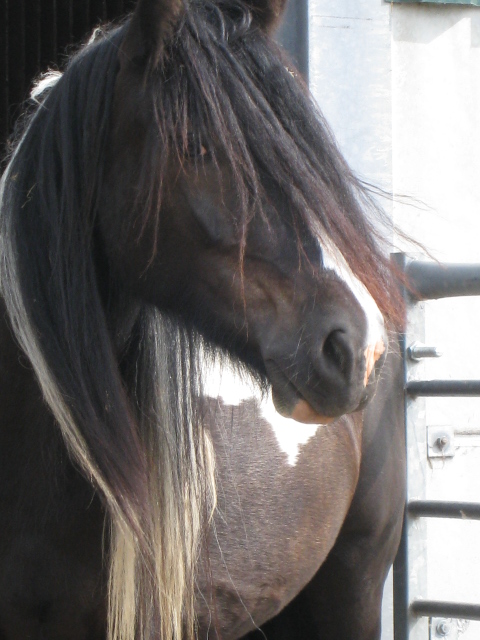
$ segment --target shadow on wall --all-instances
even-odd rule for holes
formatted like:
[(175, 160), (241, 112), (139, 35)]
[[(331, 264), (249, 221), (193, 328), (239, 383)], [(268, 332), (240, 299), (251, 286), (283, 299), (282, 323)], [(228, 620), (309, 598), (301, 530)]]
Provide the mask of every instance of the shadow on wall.
[(443, 35), (461, 21), (466, 20), (470, 21), (471, 27), (471, 48), (480, 48), (480, 7), (443, 5), (423, 5), (413, 4), (411, 5), (395, 5), (394, 10), (401, 19), (394, 19), (392, 23), (393, 37), (395, 41), (408, 42), (419, 44), (428, 44)]

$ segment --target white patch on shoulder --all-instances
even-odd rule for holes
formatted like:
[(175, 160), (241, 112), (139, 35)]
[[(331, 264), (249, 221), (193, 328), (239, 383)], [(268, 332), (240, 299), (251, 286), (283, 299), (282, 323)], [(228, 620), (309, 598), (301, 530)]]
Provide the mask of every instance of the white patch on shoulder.
[(320, 425), (301, 424), (295, 420), (281, 416), (275, 409), (270, 391), (267, 397), (263, 397), (255, 381), (245, 372), (240, 373), (227, 363), (216, 363), (204, 367), (204, 394), (211, 398), (219, 398), (227, 405), (239, 406), (242, 401), (250, 399), (255, 401), (263, 418), (269, 423), (276, 437), (279, 447), (286, 455), (290, 466), (295, 466), (300, 452), (300, 446), (306, 444), (315, 434)]
[(323, 256), (323, 261), (324, 267), (333, 271), (339, 278), (345, 282), (361, 306), (366, 316), (368, 326), (367, 333), (367, 346), (372, 345), (376, 345), (379, 341), (383, 341), (385, 336), (384, 319), (375, 301), (363, 283), (354, 275), (340, 251), (330, 243), (324, 244), (320, 243)]

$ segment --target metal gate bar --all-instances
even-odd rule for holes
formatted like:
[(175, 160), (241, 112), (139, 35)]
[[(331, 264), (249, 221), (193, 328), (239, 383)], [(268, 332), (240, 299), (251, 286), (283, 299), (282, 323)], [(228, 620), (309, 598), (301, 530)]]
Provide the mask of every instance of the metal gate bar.
[(480, 264), (443, 264), (434, 262), (410, 261), (405, 266), (405, 273), (413, 295), (416, 300), (429, 300), (452, 297), (480, 295)]
[(135, 5), (135, 0), (0, 0), (0, 154), (8, 135), (12, 133), (13, 124), (21, 112), (22, 104), (27, 98), (34, 76), (53, 66), (62, 67), (69, 46), (85, 38), (90, 31), (99, 23), (116, 19), (130, 11)]
[(474, 620), (480, 620), (480, 605), (434, 601), (423, 600), (421, 601), (415, 601), (411, 606), (411, 610), (415, 615), (425, 617), (440, 617), (461, 619)]
[(419, 381), (407, 382), (405, 391), (412, 397), (473, 397), (480, 396), (480, 380), (433, 380), (431, 381)]
[(296, 66), (307, 82), (309, 75), (309, 37), (308, 33), (309, 29), (308, 0), (289, 0), (284, 18), (276, 36), (276, 38), (288, 52)]
[(465, 520), (480, 520), (480, 504), (474, 503), (432, 500), (413, 500), (408, 503), (407, 507), (408, 513), (414, 517), (428, 517), (449, 518)]

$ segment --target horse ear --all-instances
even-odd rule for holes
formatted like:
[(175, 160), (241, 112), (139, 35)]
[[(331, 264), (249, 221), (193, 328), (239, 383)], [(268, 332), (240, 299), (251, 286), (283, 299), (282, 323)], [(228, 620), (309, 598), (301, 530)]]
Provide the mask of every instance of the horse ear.
[(184, 9), (184, 0), (138, 0), (135, 10), (130, 21), (124, 41), (121, 48), (121, 53), (126, 59), (131, 61), (140, 59), (144, 60), (148, 59), (155, 66), (160, 60), (166, 45), (171, 41)]
[(285, 9), (288, 0), (248, 0), (247, 4), (249, 5), (254, 15), (256, 22), (266, 31), (270, 32), (278, 25)]

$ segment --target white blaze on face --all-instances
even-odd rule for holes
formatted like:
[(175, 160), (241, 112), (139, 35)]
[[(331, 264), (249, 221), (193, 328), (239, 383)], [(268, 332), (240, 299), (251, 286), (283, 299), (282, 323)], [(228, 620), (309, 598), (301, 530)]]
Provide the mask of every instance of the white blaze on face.
[(339, 250), (331, 244), (322, 244), (321, 248), (323, 256), (323, 263), (325, 268), (333, 271), (337, 276), (341, 280), (346, 284), (357, 300), (364, 311), (367, 321), (367, 342), (366, 346), (377, 344), (378, 340), (383, 340), (385, 333), (383, 317), (375, 301), (363, 283), (354, 275), (345, 259)]
[(204, 394), (208, 397), (222, 400), (225, 405), (238, 406), (245, 400), (255, 401), (261, 416), (271, 427), (277, 440), (280, 450), (287, 454), (288, 465), (295, 466), (300, 450), (300, 446), (306, 444), (315, 434), (320, 425), (302, 424), (290, 418), (282, 417), (275, 409), (270, 391), (267, 396), (263, 397), (255, 381), (245, 373), (240, 374), (227, 362), (205, 366), (203, 374), (204, 378)]
[(322, 243), (321, 247), (323, 258), (323, 263), (325, 268), (333, 271), (348, 287), (357, 300), (365, 314), (367, 322), (367, 332), (365, 348), (366, 369), (365, 386), (376, 362), (384, 352), (386, 347), (385, 342), (386, 335), (383, 317), (375, 301), (363, 283), (354, 275), (345, 259), (337, 247), (329, 243)]

